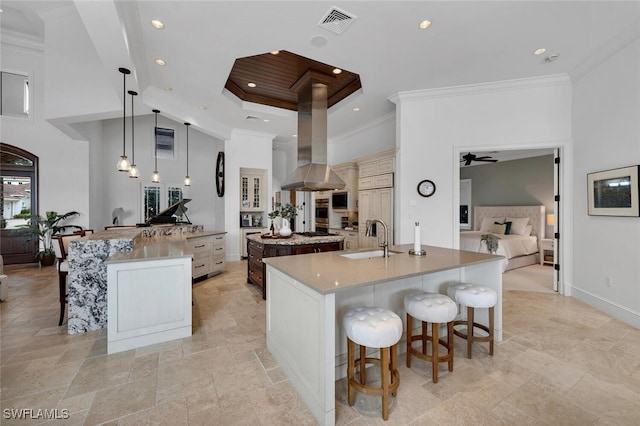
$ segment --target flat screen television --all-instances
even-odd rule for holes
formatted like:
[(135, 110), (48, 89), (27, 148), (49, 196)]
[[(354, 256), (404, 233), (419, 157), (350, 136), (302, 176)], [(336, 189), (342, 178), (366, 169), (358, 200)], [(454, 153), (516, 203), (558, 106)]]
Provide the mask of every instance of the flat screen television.
[(348, 192), (336, 192), (332, 193), (332, 208), (335, 209), (341, 209), (345, 210), (348, 209)]

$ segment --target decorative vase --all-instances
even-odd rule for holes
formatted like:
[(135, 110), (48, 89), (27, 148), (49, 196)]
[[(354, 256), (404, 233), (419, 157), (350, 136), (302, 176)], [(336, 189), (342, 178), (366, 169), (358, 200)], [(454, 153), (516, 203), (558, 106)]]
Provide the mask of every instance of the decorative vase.
[(279, 231), (279, 235), (286, 237), (290, 236), (292, 234), (292, 230), (290, 228), (290, 224), (288, 219), (283, 218), (282, 221), (282, 226)]

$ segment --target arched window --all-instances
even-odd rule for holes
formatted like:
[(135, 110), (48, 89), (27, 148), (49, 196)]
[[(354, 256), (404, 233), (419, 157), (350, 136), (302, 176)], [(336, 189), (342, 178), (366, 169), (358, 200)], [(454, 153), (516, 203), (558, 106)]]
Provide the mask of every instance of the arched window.
[(38, 250), (38, 241), (19, 229), (18, 225), (26, 223), (30, 216), (38, 214), (38, 157), (20, 148), (11, 145), (0, 143), (0, 177), (2, 185), (0, 185), (0, 209), (2, 213), (0, 228), (0, 250), (5, 264), (26, 263), (34, 262), (34, 257)]

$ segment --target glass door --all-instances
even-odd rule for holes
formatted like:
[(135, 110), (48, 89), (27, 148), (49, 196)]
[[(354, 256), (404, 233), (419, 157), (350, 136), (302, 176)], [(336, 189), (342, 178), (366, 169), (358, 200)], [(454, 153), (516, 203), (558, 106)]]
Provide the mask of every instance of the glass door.
[(19, 227), (27, 222), (32, 215), (38, 215), (37, 202), (37, 173), (38, 157), (11, 145), (0, 144), (0, 158), (1, 162), (0, 173), (0, 207), (2, 214), (0, 221), (0, 253), (5, 264), (33, 263), (38, 250), (38, 240), (25, 230)]

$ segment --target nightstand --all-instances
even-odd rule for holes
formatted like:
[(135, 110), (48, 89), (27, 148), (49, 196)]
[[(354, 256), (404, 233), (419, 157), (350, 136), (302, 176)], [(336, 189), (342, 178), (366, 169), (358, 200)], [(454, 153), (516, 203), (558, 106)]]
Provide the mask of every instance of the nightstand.
[(549, 264), (554, 265), (554, 259), (550, 261), (545, 259), (545, 252), (550, 250), (553, 257), (554, 245), (554, 239), (541, 239), (539, 242), (539, 247), (540, 265)]

